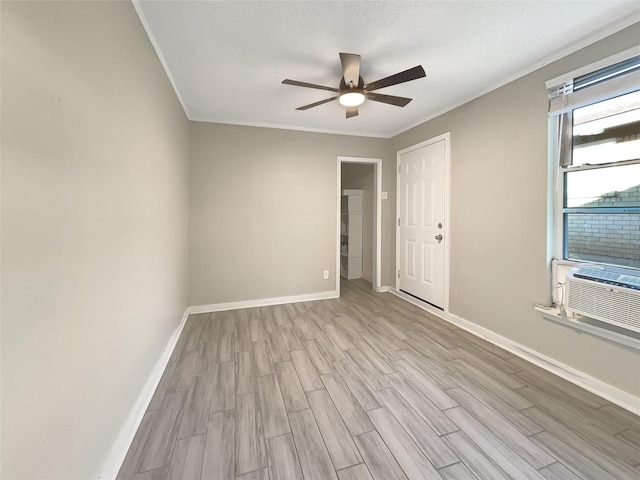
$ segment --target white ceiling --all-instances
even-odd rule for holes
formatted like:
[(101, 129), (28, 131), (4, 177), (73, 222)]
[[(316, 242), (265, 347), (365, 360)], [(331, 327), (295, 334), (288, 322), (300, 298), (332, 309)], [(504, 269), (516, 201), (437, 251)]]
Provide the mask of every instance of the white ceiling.
[[(191, 120), (296, 129), (382, 137), (389, 137), (481, 95), (539, 67), (640, 20), (640, 3), (636, 1), (386, 1), (328, 1), (159, 1), (132, 0), (134, 5), (188, 115)], [(383, 89), (379, 93), (409, 97), (414, 99), (404, 108), (368, 101), (361, 105), (359, 117), (345, 119), (345, 109), (335, 101), (304, 111), (294, 108), (333, 96), (330, 92), (280, 84), (286, 78), (337, 87), (342, 73), (338, 52), (355, 53), (362, 55), (361, 71), (365, 84), (420, 64), (426, 69), (426, 78)]]

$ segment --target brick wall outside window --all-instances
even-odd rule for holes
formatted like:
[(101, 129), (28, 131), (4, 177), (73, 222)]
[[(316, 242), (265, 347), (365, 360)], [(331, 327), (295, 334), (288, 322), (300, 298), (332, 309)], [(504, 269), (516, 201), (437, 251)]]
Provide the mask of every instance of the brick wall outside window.
[[(567, 219), (568, 225), (568, 246), (569, 258), (575, 259), (607, 262), (607, 259), (622, 259), (614, 263), (640, 268), (640, 214), (636, 213), (628, 214), (569, 214)], [(640, 184), (624, 191), (608, 193), (597, 200), (583, 205), (583, 207), (613, 207), (636, 206), (640, 205)]]

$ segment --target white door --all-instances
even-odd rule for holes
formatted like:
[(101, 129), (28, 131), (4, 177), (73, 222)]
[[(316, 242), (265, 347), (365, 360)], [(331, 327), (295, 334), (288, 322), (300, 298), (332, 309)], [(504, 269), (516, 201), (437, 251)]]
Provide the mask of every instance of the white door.
[(398, 204), (399, 208), (399, 239), (398, 288), (439, 308), (444, 309), (445, 273), (445, 162), (448, 138), (444, 136), (424, 143), (414, 149), (409, 148), (399, 152)]

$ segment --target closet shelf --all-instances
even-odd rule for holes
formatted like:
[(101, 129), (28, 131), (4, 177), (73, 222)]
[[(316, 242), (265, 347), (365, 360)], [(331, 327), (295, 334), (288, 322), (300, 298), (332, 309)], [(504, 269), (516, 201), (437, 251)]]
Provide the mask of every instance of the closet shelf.
[(363, 201), (363, 190), (343, 190), (343, 194), (341, 197), (341, 224), (340, 233), (341, 239), (340, 252), (340, 271), (342, 277), (349, 279), (361, 278), (362, 274), (362, 231), (363, 213), (362, 209)]

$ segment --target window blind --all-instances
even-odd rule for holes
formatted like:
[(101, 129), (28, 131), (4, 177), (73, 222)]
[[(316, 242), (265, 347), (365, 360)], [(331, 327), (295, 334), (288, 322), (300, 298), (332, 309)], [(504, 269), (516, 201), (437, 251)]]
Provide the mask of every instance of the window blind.
[(548, 89), (549, 97), (549, 116), (555, 116), (570, 112), (574, 109), (594, 102), (604, 100), (640, 89), (640, 55), (633, 57), (587, 74), (572, 78)]

